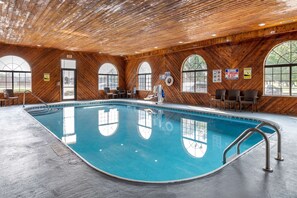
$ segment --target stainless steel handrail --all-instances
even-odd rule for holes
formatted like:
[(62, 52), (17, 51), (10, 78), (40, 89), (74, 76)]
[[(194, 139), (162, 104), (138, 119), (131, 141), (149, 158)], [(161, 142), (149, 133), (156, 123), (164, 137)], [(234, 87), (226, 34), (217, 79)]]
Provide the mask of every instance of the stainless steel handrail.
[(29, 90), (25, 90), (27, 91), (24, 91), (23, 96), (23, 107), (25, 107), (26, 97), (26, 93), (29, 93), (43, 104), (45, 105), (48, 110), (50, 109), (47, 103), (45, 102), (40, 98)]
[[(258, 125), (255, 128), (259, 129), (264, 126), (269, 126), (271, 127), (276, 131), (277, 135), (277, 156), (274, 158), (279, 161), (283, 161), (285, 159), (282, 157), (281, 150), (281, 134), (278, 128), (274, 125), (270, 123), (266, 122), (262, 121), (264, 122), (262, 122)], [(238, 142), (237, 147), (237, 154), (240, 154), (240, 145), (253, 134), (251, 133), (250, 133), (241, 140)]]
[(240, 141), (244, 138), (251, 133), (252, 134), (256, 132), (262, 135), (265, 141), (266, 145), (266, 154), (265, 167), (262, 169), (265, 171), (271, 172), (273, 171), (270, 166), (270, 144), (269, 139), (265, 133), (259, 129), (255, 128), (250, 128), (246, 130), (237, 138), (224, 150), (223, 155), (223, 164), (227, 163), (226, 162), (226, 155), (229, 150)]

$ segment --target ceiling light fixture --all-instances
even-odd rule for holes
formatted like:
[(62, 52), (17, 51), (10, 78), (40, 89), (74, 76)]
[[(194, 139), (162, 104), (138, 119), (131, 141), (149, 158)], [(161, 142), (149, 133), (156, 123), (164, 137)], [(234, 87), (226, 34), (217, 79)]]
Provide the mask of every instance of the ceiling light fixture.
[(277, 32), (273, 30), (269, 32), (271, 33), (269, 34), (275, 34)]
[(156, 49), (159, 47), (156, 47), (158, 46), (154, 47)]
[(217, 35), (215, 33), (210, 36), (215, 37), (217, 36)]
[(258, 26), (262, 27), (266, 25), (265, 23), (262, 23), (258, 24)]
[(177, 42), (181, 44), (184, 42), (182, 41)]
[(43, 45), (37, 44), (37, 47), (41, 47)]

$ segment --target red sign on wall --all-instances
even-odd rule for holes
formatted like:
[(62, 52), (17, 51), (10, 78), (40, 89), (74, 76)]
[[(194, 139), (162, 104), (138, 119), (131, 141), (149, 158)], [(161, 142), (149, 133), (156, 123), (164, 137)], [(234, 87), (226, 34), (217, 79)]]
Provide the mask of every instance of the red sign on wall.
[(225, 72), (225, 78), (228, 80), (238, 80), (239, 78), (239, 69), (226, 69)]

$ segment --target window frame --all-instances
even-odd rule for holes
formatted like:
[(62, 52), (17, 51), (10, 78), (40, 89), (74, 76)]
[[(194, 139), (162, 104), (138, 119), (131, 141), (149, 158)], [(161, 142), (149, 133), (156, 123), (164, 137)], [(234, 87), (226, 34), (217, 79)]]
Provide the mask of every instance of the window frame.
[[(181, 69), (181, 92), (188, 93), (194, 93), (207, 94), (208, 92), (208, 67), (206, 62), (204, 58), (200, 55), (196, 54), (191, 54), (193, 55), (189, 55), (183, 62)], [(204, 73), (202, 72), (206, 72), (206, 91), (204, 92), (200, 92), (196, 91), (197, 89), (197, 82), (201, 82), (195, 80), (194, 85), (194, 91), (184, 91), (183, 87), (184, 80), (185, 82), (183, 75), (184, 77), (184, 73), (193, 73), (194, 75), (194, 79), (198, 78), (197, 77), (197, 73)], [(188, 70), (184, 71), (184, 68), (185, 64), (190, 57), (195, 55), (201, 57), (204, 61), (206, 65), (206, 69), (202, 69)]]
[[(278, 44), (273, 47), (266, 56), (264, 63), (263, 72), (263, 94), (264, 96), (275, 97), (297, 97), (297, 95), (292, 95), (293, 88), (292, 83), (292, 78), (294, 73), (293, 72), (293, 67), (297, 67), (297, 63), (281, 64), (271, 65), (273, 64), (267, 65), (266, 63), (269, 56), (273, 51), (274, 53), (274, 49), (288, 42), (290, 42), (294, 41), (297, 45), (297, 40), (288, 40), (290, 41), (285, 41)], [(284, 68), (287, 67), (289, 68), (289, 74), (289, 95), (278, 95), (271, 93), (273, 94), (267, 94), (266, 92), (266, 88), (265, 86), (267, 81), (266, 80), (266, 76), (267, 76), (266, 72), (266, 68), (272, 68), (272, 72), (270, 75), (272, 79), (272, 87), (274, 82), (273, 77), (273, 68), (281, 68), (281, 73), (279, 74), (281, 79), (280, 82), (282, 82), (282, 68)], [(284, 58), (283, 54), (280, 54), (276, 52), (280, 57), (281, 58), (287, 61), (288, 60)], [(286, 53), (295, 53), (290, 50), (290, 51)], [(282, 89), (281, 87), (280, 89)], [(297, 54), (297, 51), (296, 52)]]
[[(117, 88), (118, 86), (119, 88), (119, 73), (117, 68), (114, 64), (110, 63), (106, 63), (102, 64), (99, 68), (98, 73), (98, 90), (104, 90), (104, 88), (103, 86), (103, 89), (100, 89), (100, 84), (99, 86), (100, 80), (100, 76), (105, 76), (106, 78), (106, 85), (105, 87), (109, 87), (111, 91), (112, 90), (116, 90)], [(117, 73), (118, 74), (109, 74), (101, 73), (100, 75), (99, 71), (100, 73), (100, 68), (106, 64), (111, 64), (115, 69)], [(117, 77), (117, 86), (115, 87), (110, 87), (109, 82), (110, 82), (109, 79), (111, 77)]]
[[(145, 62), (141, 62), (139, 65), (137, 74), (138, 79), (137, 84), (138, 82), (137, 90), (142, 91), (150, 91), (152, 90), (152, 68), (150, 64), (148, 62), (144, 61)], [(140, 71), (140, 69), (146, 62), (150, 68), (151, 72), (151, 73), (139, 73)], [(144, 89), (140, 89), (140, 83), (139, 81), (141, 76), (144, 76)], [(147, 77), (150, 76), (150, 82), (147, 82)], [(147, 89), (148, 85), (150, 85), (149, 88), (150, 89)]]
[[(25, 79), (24, 83), (25, 91), (27, 90), (32, 91), (32, 72), (31, 67), (27, 61), (21, 57), (20, 56), (12, 55), (6, 55), (9, 56), (20, 58), (26, 63), (28, 64), (30, 71), (11, 70), (0, 70), (0, 73), (6, 73), (5, 84), (5, 89), (12, 89), (14, 93), (24, 93), (20, 91), (20, 88), (17, 89), (19, 90), (16, 90), (15, 85), (15, 74), (18, 73), (31, 74), (30, 79), (30, 86), (28, 89), (26, 85), (27, 83), (27, 78), (25, 74)], [(7, 73), (11, 73), (11, 88), (7, 88)], [(0, 93), (3, 93), (3, 89), (2, 90), (1, 88)], [(6, 56), (2, 56), (0, 59), (4, 57)], [(19, 83), (20, 85), (20, 80)]]

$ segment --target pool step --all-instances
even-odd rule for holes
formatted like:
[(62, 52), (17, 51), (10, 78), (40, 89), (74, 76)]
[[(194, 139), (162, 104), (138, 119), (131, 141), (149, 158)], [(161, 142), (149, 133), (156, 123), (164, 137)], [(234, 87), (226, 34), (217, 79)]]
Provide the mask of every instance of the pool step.
[(28, 110), (27, 112), (31, 114), (32, 116), (36, 116), (48, 114), (54, 113), (58, 111), (60, 109), (56, 108), (52, 108), (46, 109), (48, 108), (44, 108), (42, 109), (36, 109)]

